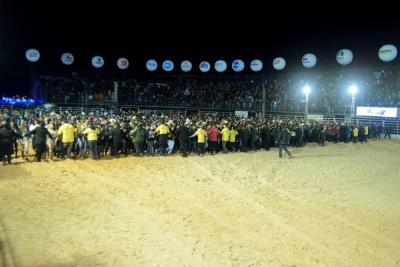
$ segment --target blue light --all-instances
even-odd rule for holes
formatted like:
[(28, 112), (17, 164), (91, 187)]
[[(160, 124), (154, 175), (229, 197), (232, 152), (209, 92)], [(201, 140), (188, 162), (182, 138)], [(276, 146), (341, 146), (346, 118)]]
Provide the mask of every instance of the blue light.
[(9, 105), (14, 106), (25, 107), (37, 105), (41, 105), (43, 104), (43, 100), (39, 99), (33, 100), (35, 99), (22, 97), (12, 97), (14, 98), (9, 97), (5, 97), (3, 96), (0, 101), (0, 105)]

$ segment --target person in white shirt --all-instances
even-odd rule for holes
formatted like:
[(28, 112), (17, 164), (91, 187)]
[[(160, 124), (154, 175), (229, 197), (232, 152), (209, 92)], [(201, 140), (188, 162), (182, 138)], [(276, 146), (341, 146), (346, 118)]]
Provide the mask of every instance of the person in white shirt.
[(57, 132), (54, 129), (54, 127), (52, 123), (50, 123), (45, 127), (47, 128), (49, 132), (52, 137), (51, 139), (49, 136), (47, 136), (46, 141), (46, 145), (48, 150), (48, 154), (50, 155), (51, 160), (53, 160), (53, 152), (55, 145), (57, 136)]
[(28, 126), (25, 121), (22, 121), (20, 127), (20, 133), (22, 137), (23, 138), (19, 139), (19, 142), (21, 146), (22, 159), (23, 158), (28, 161), (29, 161), (29, 151), (30, 141), (30, 137), (26, 137), (25, 134), (29, 133)]

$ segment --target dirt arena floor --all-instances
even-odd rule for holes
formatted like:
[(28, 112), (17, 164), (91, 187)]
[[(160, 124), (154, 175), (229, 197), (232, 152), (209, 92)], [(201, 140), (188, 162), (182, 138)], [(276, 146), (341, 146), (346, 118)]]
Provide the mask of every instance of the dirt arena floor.
[(183, 158), (179, 156), (167, 157), (139, 158), (132, 157), (94, 162), (90, 159), (49, 163), (22, 163), (11, 166), (0, 166), (0, 267), (29, 266), (211, 266), (400, 266), (400, 142), (379, 140), (361, 144), (329, 144), (324, 148), (313, 145), (300, 149), (290, 148), (294, 153), (294, 159), (279, 159), (276, 148), (268, 152), (239, 153), (212, 156)]

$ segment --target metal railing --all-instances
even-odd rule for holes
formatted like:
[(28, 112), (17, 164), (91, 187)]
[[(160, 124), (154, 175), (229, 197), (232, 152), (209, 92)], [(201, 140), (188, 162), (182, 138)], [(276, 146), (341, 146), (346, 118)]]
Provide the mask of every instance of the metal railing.
[[(53, 110), (60, 113), (66, 111), (77, 114), (84, 112), (86, 113), (91, 112), (97, 113), (98, 112), (106, 112), (110, 113), (111, 108), (116, 113), (121, 110), (132, 111), (139, 113), (151, 115), (155, 114), (160, 115), (162, 114), (172, 116), (173, 114), (179, 116), (186, 116), (195, 113), (201, 113), (207, 115), (216, 115), (226, 118), (231, 117), (235, 115), (235, 109), (230, 110), (207, 108), (203, 108), (195, 109), (184, 107), (147, 106), (115, 105), (100, 105), (96, 104), (87, 106), (85, 107), (77, 103), (65, 105), (55, 106)], [(372, 124), (384, 126), (388, 126), (390, 134), (400, 135), (400, 118), (389, 118), (367, 117), (358, 117), (351, 119), (349, 114), (317, 114), (322, 116), (322, 120), (326, 122), (330, 122), (349, 123), (357, 125), (364, 124)], [(263, 118), (268, 119), (286, 119), (284, 118), (292, 119), (294, 118), (304, 120), (304, 113), (285, 111), (274, 111), (268, 110)], [(263, 117), (260, 109), (248, 112), (252, 116)], [(10, 106), (0, 106), (0, 108), (13, 108)]]

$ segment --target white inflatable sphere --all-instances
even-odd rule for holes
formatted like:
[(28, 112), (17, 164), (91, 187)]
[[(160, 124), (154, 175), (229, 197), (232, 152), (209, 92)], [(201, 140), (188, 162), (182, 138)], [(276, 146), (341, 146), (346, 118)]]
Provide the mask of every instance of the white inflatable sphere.
[(72, 53), (63, 53), (61, 57), (61, 60), (64, 65), (69, 65), (73, 64), (74, 60), (74, 57)]
[(92, 65), (96, 68), (101, 68), (104, 64), (104, 59), (100, 56), (94, 56), (92, 59)]
[(40, 54), (38, 50), (36, 49), (30, 48), (32, 49), (28, 49), (25, 54), (26, 59), (31, 62), (37, 62), (39, 60), (40, 56)]
[(219, 60), (215, 62), (214, 67), (216, 71), (221, 73), (222, 72), (226, 71), (227, 67), (227, 63), (223, 60)]
[(353, 59), (353, 54), (351, 50), (347, 49), (342, 49), (338, 51), (336, 57), (337, 62), (341, 65), (347, 65), (351, 63)]
[(272, 64), (274, 68), (274, 69), (279, 70), (283, 70), (285, 68), (286, 64), (286, 63), (285, 59), (281, 57), (278, 57), (273, 60)]
[(311, 68), (315, 66), (317, 62), (317, 58), (314, 54), (310, 53), (305, 54), (302, 58), (302, 63), (305, 68)]
[(393, 60), (397, 57), (397, 49), (394, 45), (388, 44), (381, 47), (378, 52), (378, 56), (381, 60), (385, 62), (389, 62)]
[(261, 60), (257, 59), (253, 60), (252, 60), (250, 64), (250, 67), (252, 71), (257, 72), (261, 71), (263, 67), (263, 64)]
[(183, 62), (182, 60), (181, 66), (181, 70), (184, 72), (189, 72), (192, 68), (192, 63), (188, 60), (184, 60)]

